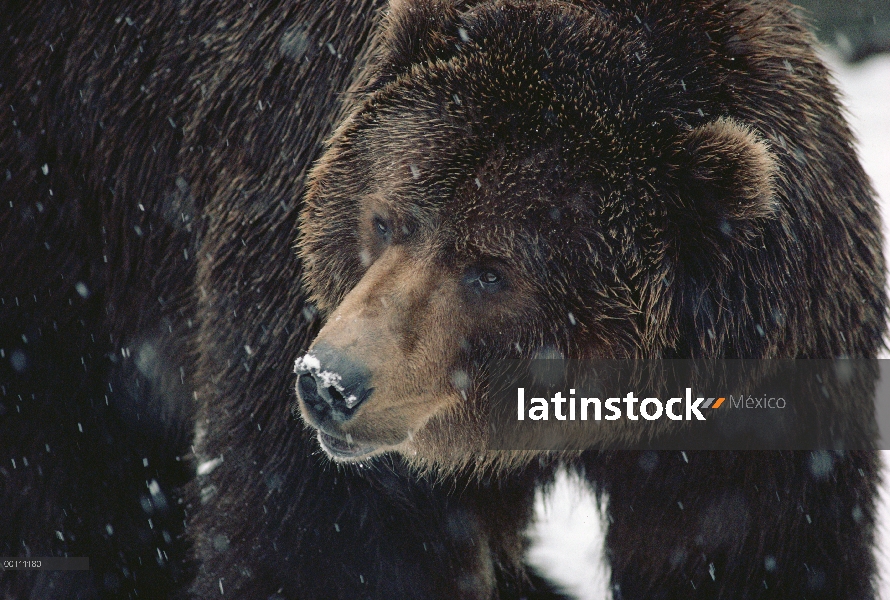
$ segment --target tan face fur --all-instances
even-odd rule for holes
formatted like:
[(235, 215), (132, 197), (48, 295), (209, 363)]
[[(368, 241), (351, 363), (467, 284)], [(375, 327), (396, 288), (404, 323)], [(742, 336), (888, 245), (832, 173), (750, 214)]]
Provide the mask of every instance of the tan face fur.
[(442, 276), (429, 261), (408, 256), (406, 250), (396, 247), (387, 250), (372, 264), (363, 278), (332, 314), (313, 345), (327, 344), (364, 363), (372, 374), (370, 385), (374, 390), (371, 398), (360, 406), (354, 416), (330, 433), (344, 437), (349, 434), (356, 443), (372, 445), (379, 450), (399, 447), (410, 453), (414, 434), (423, 428), (432, 415), (445, 410), (459, 401), (459, 393), (448, 381), (443, 366), (455, 363), (457, 347), (462, 325), (456, 308), (457, 284), (452, 278)]
[[(361, 459), (394, 449), (408, 456), (434, 460), (460, 461), (484, 449), (481, 433), (485, 426), (485, 412), (477, 405), (473, 381), (480, 338), (491, 334), (486, 329), (501, 324), (501, 330), (516, 330), (515, 323), (532, 310), (535, 290), (525, 282), (519, 261), (508, 262), (502, 257), (507, 239), (483, 224), (487, 219), (471, 218), (472, 224), (443, 223), (438, 209), (399, 211), (399, 207), (375, 194), (360, 199), (351, 250), (354, 265), (362, 269), (357, 283), (339, 300), (307, 354), (311, 357), (322, 347), (363, 366), (371, 377), (365, 386), (373, 392), (345, 419), (329, 419), (307, 408), (305, 393), (300, 396), (303, 419), (323, 432), (320, 438), (323, 447), (339, 460)], [(341, 450), (350, 445), (350, 451), (337, 453), (323, 434), (339, 439)]]

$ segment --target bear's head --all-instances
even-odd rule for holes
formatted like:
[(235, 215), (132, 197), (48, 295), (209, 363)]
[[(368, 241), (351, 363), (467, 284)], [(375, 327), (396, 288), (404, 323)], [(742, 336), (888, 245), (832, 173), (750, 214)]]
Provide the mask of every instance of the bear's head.
[(485, 365), (493, 359), (528, 357), (544, 352), (575, 358), (758, 355), (764, 348), (732, 348), (730, 327), (722, 325), (709, 285), (737, 285), (739, 256), (759, 244), (764, 223), (778, 218), (773, 183), (775, 164), (768, 147), (749, 127), (730, 117), (712, 113), (708, 98), (687, 96), (646, 44), (651, 34), (641, 26), (630, 29), (604, 10), (559, 2), (471, 3), (394, 1), (348, 100), (348, 112), (313, 171), (302, 216), (300, 247), (305, 283), (327, 321), (307, 354), (297, 361), (297, 387), (303, 419), (318, 429), (321, 446), (336, 460), (358, 460), (392, 449), (424, 461), (453, 464), (480, 456), (486, 449)]

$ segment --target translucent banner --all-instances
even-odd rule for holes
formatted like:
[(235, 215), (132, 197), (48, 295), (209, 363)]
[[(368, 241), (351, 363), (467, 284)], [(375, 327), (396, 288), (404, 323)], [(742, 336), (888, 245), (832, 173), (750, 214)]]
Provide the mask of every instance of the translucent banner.
[(497, 361), (483, 379), (491, 402), (489, 420), (492, 449), (513, 450), (660, 449), (669, 450), (849, 450), (890, 449), (890, 361), (873, 359), (803, 360), (612, 360), (580, 361), (550, 359)]

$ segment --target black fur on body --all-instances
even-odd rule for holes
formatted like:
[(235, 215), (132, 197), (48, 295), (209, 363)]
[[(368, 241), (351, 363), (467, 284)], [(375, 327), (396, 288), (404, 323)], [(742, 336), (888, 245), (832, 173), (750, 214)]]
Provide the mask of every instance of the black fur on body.
[[(466, 100), (496, 111), (482, 124), (467, 116), (473, 139), (483, 134), (536, 146), (546, 174), (561, 139), (599, 135), (573, 159), (598, 150), (612, 197), (597, 210), (612, 211), (636, 189), (647, 218), (613, 221), (605, 239), (633, 230), (624, 249), (602, 242), (616, 268), (593, 295), (610, 301), (586, 306), (567, 297), (569, 290), (598, 283), (558, 253), (539, 331), (511, 332), (561, 345), (573, 356), (593, 352), (583, 341), (611, 339), (610, 354), (676, 357), (789, 357), (874, 356), (884, 330), (883, 260), (876, 207), (825, 70), (811, 52), (808, 36), (783, 4), (752, 2), (455, 3), (362, 1), (271, 3), (114, 4), (97, 0), (77, 8), (60, 2), (5, 2), (0, 8), (0, 343), (0, 503), (0, 555), (90, 555), (92, 572), (0, 574), (0, 596), (53, 598), (91, 597), (474, 598), (556, 597), (556, 592), (522, 565), (535, 489), (549, 482), (559, 462), (545, 457), (519, 469), (420, 475), (397, 453), (356, 466), (336, 466), (319, 450), (314, 431), (289, 418), (294, 398), (290, 363), (307, 349), (326, 318), (362, 275), (350, 210), (305, 215), (325, 253), (307, 277), (294, 251), (307, 172), (338, 123), (389, 86), (395, 106), (440, 110), (453, 90), (422, 85), (437, 67), (468, 60), (483, 45), (493, 58), (477, 68), (493, 79), (467, 82)], [(607, 549), (615, 598), (873, 598), (872, 541), (878, 462), (873, 452), (831, 455), (823, 477), (813, 477), (813, 455), (802, 453), (589, 453), (565, 461), (608, 498)], [(572, 80), (572, 63), (588, 65), (602, 87), (579, 106), (530, 112), (526, 71), (501, 68), (523, 55)], [(384, 131), (395, 150), (409, 140), (434, 172), (444, 157), (440, 138), (415, 135), (424, 122), (405, 121), (403, 130)], [(669, 203), (662, 202), (650, 170), (676, 166)], [(565, 54), (548, 19), (576, 27)], [(528, 112), (497, 111), (500, 89)], [(402, 106), (400, 84), (428, 102)], [(491, 156), (467, 143), (468, 164)], [(205, 467), (195, 479), (193, 445)], [(554, 317), (572, 311), (581, 328)], [(327, 154), (322, 163), (350, 171)], [(325, 312), (315, 312), (307, 287)], [(456, 443), (470, 434), (452, 430)]]
[[(90, 3), (77, 7), (61, 2), (7, 2), (0, 6), (0, 96), (4, 105), (0, 136), (0, 249), (4, 266), (0, 275), (0, 382), (3, 386), (0, 415), (0, 555), (9, 556), (89, 555), (90, 572), (7, 572), (0, 575), (0, 598), (116, 598), (233, 595), (243, 597), (461, 597), (496, 584), (507, 595), (548, 589), (542, 579), (522, 577), (509, 561), (491, 561), (487, 548), (522, 544), (511, 519), (529, 520), (536, 477), (441, 485), (410, 477), (397, 459), (361, 470), (339, 470), (320, 454), (314, 438), (289, 417), (293, 394), (289, 365), (314, 336), (316, 315), (305, 303), (293, 246), (305, 172), (329, 132), (351, 70), (383, 3), (351, 1), (254, 4)], [(198, 402), (206, 404), (197, 428), (208, 433), (200, 452), (225, 461), (211, 476), (194, 479), (193, 434)]]

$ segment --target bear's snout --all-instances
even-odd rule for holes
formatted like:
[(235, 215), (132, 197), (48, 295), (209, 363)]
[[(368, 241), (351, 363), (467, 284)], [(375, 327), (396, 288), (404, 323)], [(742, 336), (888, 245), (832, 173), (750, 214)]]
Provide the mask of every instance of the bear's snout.
[(370, 371), (363, 363), (349, 356), (342, 351), (320, 343), (310, 352), (296, 361), (295, 372), (298, 376), (297, 390), (299, 395), (314, 421), (319, 425), (332, 421), (339, 424), (348, 421), (359, 407), (374, 391), (369, 387)]

